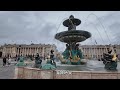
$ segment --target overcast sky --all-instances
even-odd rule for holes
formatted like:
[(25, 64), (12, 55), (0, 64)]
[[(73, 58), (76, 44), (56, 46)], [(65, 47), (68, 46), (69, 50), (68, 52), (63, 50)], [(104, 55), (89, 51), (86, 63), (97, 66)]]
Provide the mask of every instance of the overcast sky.
[(111, 43), (116, 44), (120, 44), (119, 37), (120, 39), (120, 12), (118, 11), (1, 11), (0, 14), (0, 44), (2, 45), (6, 43), (9, 44), (13, 43), (22, 44), (31, 44), (31, 41), (36, 44), (40, 43), (44, 44), (53, 44), (57, 45), (59, 51), (61, 51), (65, 49), (65, 44), (54, 39), (55, 34), (62, 31), (66, 31), (67, 29), (67, 28), (63, 26), (62, 22), (70, 16), (71, 14), (75, 16), (74, 17), (78, 18), (83, 22), (76, 28), (79, 30), (85, 30), (91, 32), (92, 36), (91, 38), (83, 42), (80, 43), (83, 44), (95, 44), (95, 39), (98, 45), (99, 44), (109, 44)]

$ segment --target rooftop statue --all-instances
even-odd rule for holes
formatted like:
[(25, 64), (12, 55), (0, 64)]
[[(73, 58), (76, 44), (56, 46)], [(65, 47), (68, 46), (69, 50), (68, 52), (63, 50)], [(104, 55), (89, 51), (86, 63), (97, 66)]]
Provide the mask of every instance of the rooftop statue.
[(69, 25), (68, 30), (76, 30), (76, 23), (73, 22), (74, 18), (74, 16), (72, 14), (69, 18)]

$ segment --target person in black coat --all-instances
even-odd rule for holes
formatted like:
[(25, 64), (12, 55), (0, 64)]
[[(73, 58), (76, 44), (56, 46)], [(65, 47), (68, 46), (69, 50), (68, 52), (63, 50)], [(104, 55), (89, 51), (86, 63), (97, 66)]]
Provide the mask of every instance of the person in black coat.
[(5, 66), (7, 61), (5, 56), (3, 59), (3, 66)]

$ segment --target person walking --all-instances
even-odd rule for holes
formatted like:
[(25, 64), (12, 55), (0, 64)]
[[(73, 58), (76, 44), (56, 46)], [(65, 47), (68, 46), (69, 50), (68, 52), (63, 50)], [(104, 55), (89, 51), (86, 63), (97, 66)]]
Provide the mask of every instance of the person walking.
[(8, 62), (8, 67), (11, 63), (11, 58), (9, 56), (8, 60), (7, 64)]
[(6, 55), (3, 59), (3, 66), (7, 65), (6, 64)]

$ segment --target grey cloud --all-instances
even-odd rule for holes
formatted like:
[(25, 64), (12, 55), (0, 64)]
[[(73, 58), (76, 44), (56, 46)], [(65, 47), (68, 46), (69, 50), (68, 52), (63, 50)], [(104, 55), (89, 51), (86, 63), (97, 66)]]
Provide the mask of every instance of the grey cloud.
[[(65, 46), (65, 44), (54, 39), (54, 35), (59, 32), (64, 31), (66, 31), (67, 27), (66, 29), (62, 24), (57, 32), (57, 29), (62, 20), (69, 16), (64, 16), (70, 14), (65, 12), (61, 12), (41, 11), (29, 11), (12, 11), (14, 12), (8, 11), (10, 12), (0, 12), (0, 44), (7, 43), (14, 43), (12, 42), (21, 43), (25, 43), (30, 44), (32, 40), (33, 43), (45, 43), (56, 44), (59, 50), (64, 50)], [(94, 13), (97, 13), (97, 15), (100, 19), (102, 23), (106, 28), (108, 34), (111, 39), (112, 42), (119, 42), (114, 40), (118, 39), (119, 41), (120, 34), (119, 36), (120, 30), (120, 12), (103, 12), (104, 14), (96, 12), (92, 12)], [(108, 39), (105, 35), (105, 33), (98, 20), (93, 20), (95, 21), (92, 21), (95, 25), (91, 25), (89, 21), (84, 25), (84, 29), (80, 26), (76, 28), (81, 29), (88, 31), (92, 33), (92, 38), (94, 39), (89, 39), (83, 42), (80, 43), (82, 44), (91, 44), (95, 43), (95, 39), (98, 43), (99, 44), (103, 44), (101, 39), (95, 27), (96, 26), (103, 38), (106, 43), (104, 43), (105, 44), (109, 44)], [(75, 16), (81, 19), (84, 24), (85, 17), (89, 15), (91, 12), (77, 12)], [(94, 17), (90, 17), (91, 21)]]
[[(106, 31), (108, 32), (109, 36), (110, 37), (111, 41), (113, 44), (120, 44), (120, 41), (119, 40), (120, 40), (120, 12), (114, 12), (108, 15), (103, 17), (103, 19), (101, 20), (105, 26), (107, 27)], [(109, 33), (111, 33), (109, 34)], [(111, 35), (110, 35), (111, 34)]]
[(38, 13), (40, 14), (35, 14), (39, 12), (33, 13), (35, 12), (31, 13), (33, 12), (9, 12), (1, 14), (0, 15), (0, 33), (3, 35), (0, 35), (0, 38), (6, 38), (11, 39), (8, 37), (12, 37), (10, 38), (15, 40), (30, 38), (30, 39), (34, 38), (35, 33), (36, 35), (36, 30), (40, 29), (38, 30), (40, 30), (42, 23), (45, 23), (45, 19), (44, 21), (43, 18), (42, 14)]
[[(102, 39), (103, 37), (104, 42), (105, 42), (104, 44), (110, 44), (108, 43), (117, 44), (115, 43), (120, 44), (118, 43), (119, 39), (120, 35), (119, 36), (120, 30), (119, 31), (120, 27), (120, 12), (114, 11), (116, 12), (109, 12), (108, 14), (101, 16), (95, 16), (96, 18), (97, 19), (93, 21), (92, 20), (93, 26), (89, 20), (88, 19), (87, 23), (84, 24), (84, 28), (88, 31), (90, 31), (92, 33), (93, 33), (93, 37), (95, 39), (100, 43), (98, 44), (103, 44), (103, 43)], [(101, 39), (100, 34), (102, 37), (102, 38)], [(89, 30), (92, 29), (94, 30)], [(95, 33), (92, 32), (97, 32)], [(110, 38), (110, 42), (109, 40)], [(87, 40), (86, 42), (88, 42)]]

